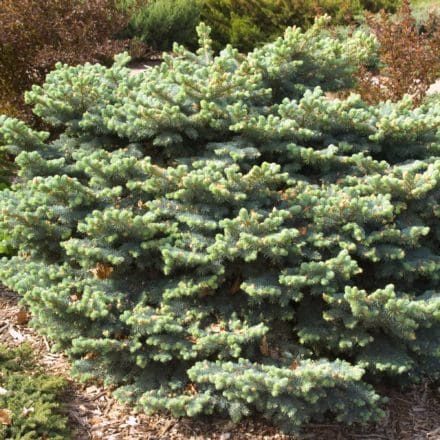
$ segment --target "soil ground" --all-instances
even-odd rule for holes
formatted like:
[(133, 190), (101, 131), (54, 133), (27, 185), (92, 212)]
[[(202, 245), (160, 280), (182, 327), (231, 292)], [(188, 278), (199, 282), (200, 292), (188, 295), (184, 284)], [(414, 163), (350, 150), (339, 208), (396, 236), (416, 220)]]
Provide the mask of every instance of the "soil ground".
[(440, 389), (434, 384), (426, 384), (404, 391), (385, 389), (381, 393), (389, 398), (385, 419), (377, 425), (344, 427), (336, 423), (308, 425), (301, 437), (283, 435), (275, 428), (257, 419), (247, 419), (237, 425), (219, 418), (191, 419), (177, 419), (165, 416), (148, 416), (121, 405), (111, 396), (111, 392), (97, 383), (80, 384), (69, 377), (69, 362), (63, 354), (51, 352), (50, 342), (27, 325), (26, 313), (20, 305), (18, 295), (0, 287), (0, 342), (12, 346), (27, 342), (33, 346), (39, 362), (48, 372), (66, 377), (70, 383), (62, 399), (76, 440), (202, 440), (335, 440), (440, 440)]

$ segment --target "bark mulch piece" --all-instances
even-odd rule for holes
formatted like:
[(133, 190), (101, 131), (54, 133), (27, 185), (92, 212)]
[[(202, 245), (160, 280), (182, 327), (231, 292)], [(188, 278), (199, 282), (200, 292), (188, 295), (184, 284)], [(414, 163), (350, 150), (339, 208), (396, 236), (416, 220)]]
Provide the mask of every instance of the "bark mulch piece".
[[(65, 377), (68, 381), (68, 388), (62, 397), (76, 440), (212, 440), (299, 440), (299, 437), (283, 435), (275, 428), (257, 419), (247, 419), (236, 425), (227, 420), (217, 418), (187, 419), (176, 419), (162, 415), (148, 416), (121, 405), (112, 397), (109, 389), (105, 389), (99, 383), (80, 384), (69, 377), (70, 364), (62, 353), (51, 353), (49, 341), (27, 326), (29, 315), (18, 303), (19, 298), (16, 294), (0, 287), (0, 342), (13, 347), (27, 341), (34, 349), (37, 359), (47, 372)], [(405, 391), (383, 390), (382, 394), (390, 398), (386, 408), (386, 418), (376, 425), (345, 427), (335, 423), (309, 425), (300, 438), (307, 440), (440, 440), (440, 389), (433, 385), (424, 384)]]

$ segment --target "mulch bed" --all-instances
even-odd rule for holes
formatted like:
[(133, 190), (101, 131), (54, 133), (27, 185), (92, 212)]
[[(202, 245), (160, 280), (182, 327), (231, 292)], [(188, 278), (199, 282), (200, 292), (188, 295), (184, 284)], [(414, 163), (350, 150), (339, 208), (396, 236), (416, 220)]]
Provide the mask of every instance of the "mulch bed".
[[(191, 419), (177, 419), (165, 416), (148, 416), (121, 405), (112, 397), (110, 391), (96, 383), (80, 384), (69, 377), (69, 362), (62, 353), (50, 353), (50, 342), (26, 325), (26, 313), (18, 303), (18, 296), (12, 292), (0, 288), (0, 343), (12, 346), (26, 342), (32, 345), (40, 363), (48, 372), (66, 377), (70, 383), (62, 399), (76, 440), (92, 440), (96, 439), (115, 440), (239, 440), (243, 439), (280, 440), (299, 440), (299, 437), (283, 435), (275, 428), (256, 419), (247, 419), (236, 426), (227, 420), (217, 418)], [(425, 384), (403, 392), (385, 389), (382, 393), (390, 399), (386, 409), (387, 417), (379, 425), (344, 427), (335, 423), (309, 425), (300, 439), (331, 440), (440, 440), (440, 390), (437, 386)]]

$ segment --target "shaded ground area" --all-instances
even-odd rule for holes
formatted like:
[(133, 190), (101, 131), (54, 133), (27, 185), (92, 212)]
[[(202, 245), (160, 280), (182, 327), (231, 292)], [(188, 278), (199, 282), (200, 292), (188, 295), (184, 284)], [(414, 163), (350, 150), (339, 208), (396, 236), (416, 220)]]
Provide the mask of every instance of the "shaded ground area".
[[(104, 388), (97, 383), (82, 385), (70, 379), (68, 389), (62, 398), (77, 440), (154, 440), (158, 439), (181, 440), (233, 440), (250, 439), (273, 440), (298, 440), (299, 437), (283, 435), (275, 428), (254, 419), (247, 419), (237, 426), (226, 420), (210, 418), (200, 420), (176, 419), (164, 416), (148, 416), (136, 412), (117, 403), (112, 397), (109, 390)], [(302, 439), (333, 440), (440, 440), (440, 391), (437, 386), (425, 384), (404, 392), (384, 390), (383, 394), (389, 397), (386, 418), (376, 426), (346, 428), (333, 423), (311, 425), (305, 430)], [(33, 346), (40, 362), (48, 372), (69, 378), (69, 362), (61, 353), (50, 353), (50, 343), (27, 326), (28, 314), (19, 306), (17, 295), (0, 287), (0, 342), (12, 346), (26, 341)]]

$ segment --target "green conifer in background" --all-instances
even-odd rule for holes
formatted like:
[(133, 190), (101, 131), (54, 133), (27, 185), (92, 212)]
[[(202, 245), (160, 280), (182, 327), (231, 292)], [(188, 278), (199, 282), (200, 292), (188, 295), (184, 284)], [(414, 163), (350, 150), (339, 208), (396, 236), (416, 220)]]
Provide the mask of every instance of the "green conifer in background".
[(336, 420), (347, 423), (376, 420), (382, 413), (377, 382), (404, 384), (440, 375), (440, 157), (440, 107), (436, 103), (413, 109), (410, 98), (369, 107), (356, 94), (342, 100), (328, 98), (325, 93), (350, 87), (356, 67), (370, 57), (376, 42), (361, 32), (341, 41), (325, 32), (322, 18), (307, 33), (291, 27), (283, 37), (244, 56), (229, 46), (215, 57), (207, 28), (199, 25), (200, 48), (195, 54), (177, 46), (161, 65), (132, 77), (121, 54), (111, 68), (90, 64), (74, 67), (58, 65), (42, 87), (36, 87), (26, 96), (34, 111), (62, 134), (50, 141), (48, 133), (31, 131), (23, 122), (5, 117), (0, 120), (0, 143), (18, 158), (19, 178), (12, 188), (0, 193), (1, 226), (10, 228), (10, 245), (20, 250), (17, 256), (0, 261), (0, 280), (20, 293), (33, 312), (33, 324), (73, 358), (74, 371), (84, 378), (96, 376), (117, 387), (116, 395), (149, 411), (170, 411), (173, 415), (228, 414), (234, 421), (255, 412), (291, 431), (332, 414)]

